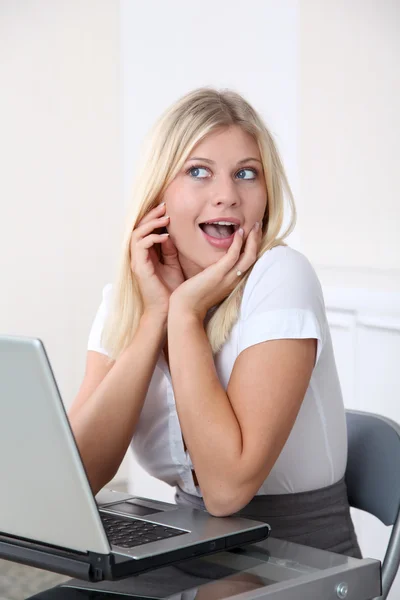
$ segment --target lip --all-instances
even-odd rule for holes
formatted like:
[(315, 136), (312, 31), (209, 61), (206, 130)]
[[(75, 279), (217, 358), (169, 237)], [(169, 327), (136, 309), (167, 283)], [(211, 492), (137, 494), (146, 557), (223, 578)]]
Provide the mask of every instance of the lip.
[(225, 249), (229, 248), (233, 242), (235, 233), (226, 238), (215, 238), (208, 235), (199, 227), (200, 230), (206, 241), (216, 248)]
[(236, 231), (230, 236), (226, 238), (215, 238), (206, 234), (200, 226), (200, 224), (207, 223), (212, 223), (220, 221), (228, 221), (240, 227), (241, 223), (239, 219), (232, 217), (227, 217), (221, 216), (216, 218), (207, 219), (198, 224), (200, 230), (202, 234), (208, 243), (216, 248), (223, 249), (228, 249), (233, 242), (235, 235)]

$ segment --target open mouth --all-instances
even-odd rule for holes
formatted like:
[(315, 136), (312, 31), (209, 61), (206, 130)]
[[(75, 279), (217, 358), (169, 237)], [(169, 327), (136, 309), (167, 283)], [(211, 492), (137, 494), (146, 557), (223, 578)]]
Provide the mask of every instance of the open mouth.
[(208, 222), (200, 223), (199, 226), (206, 235), (216, 239), (230, 239), (239, 228), (239, 224), (233, 223), (226, 221), (221, 220), (217, 222)]

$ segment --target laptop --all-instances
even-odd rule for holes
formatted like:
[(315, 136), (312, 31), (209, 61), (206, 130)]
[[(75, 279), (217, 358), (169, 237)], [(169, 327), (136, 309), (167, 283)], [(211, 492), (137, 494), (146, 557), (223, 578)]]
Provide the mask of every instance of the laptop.
[(203, 511), (104, 489), (94, 498), (43, 343), (39, 338), (0, 335), (0, 558), (6, 559), (89, 581), (114, 580), (187, 559), (259, 541), (266, 538), (271, 530), (268, 524), (236, 516), (216, 518)]

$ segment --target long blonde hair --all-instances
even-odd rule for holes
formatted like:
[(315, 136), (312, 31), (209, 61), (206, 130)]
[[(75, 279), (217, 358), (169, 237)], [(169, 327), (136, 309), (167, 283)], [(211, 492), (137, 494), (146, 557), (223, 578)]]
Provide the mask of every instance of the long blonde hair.
[[(135, 183), (132, 210), (128, 216), (113, 291), (112, 306), (106, 320), (102, 335), (102, 344), (114, 361), (131, 342), (143, 313), (143, 304), (138, 284), (130, 265), (130, 249), (131, 235), (138, 222), (151, 210), (158, 205), (165, 189), (177, 174), (195, 146), (211, 132), (222, 127), (239, 126), (254, 137), (258, 144), (266, 182), (267, 204), (262, 224), (263, 236), (259, 256), (275, 246), (284, 244), (283, 240), (293, 229), (296, 217), (293, 196), (275, 143), (263, 120), (242, 96), (232, 90), (218, 90), (206, 87), (195, 90), (187, 94), (166, 110), (151, 130), (142, 156), (141, 167)], [(226, 341), (238, 317), (244, 286), (250, 274), (250, 268), (231, 293), (216, 308), (206, 327), (207, 334), (213, 354), (217, 353)], [(290, 217), (286, 230), (282, 233), (285, 197), (289, 205)]]

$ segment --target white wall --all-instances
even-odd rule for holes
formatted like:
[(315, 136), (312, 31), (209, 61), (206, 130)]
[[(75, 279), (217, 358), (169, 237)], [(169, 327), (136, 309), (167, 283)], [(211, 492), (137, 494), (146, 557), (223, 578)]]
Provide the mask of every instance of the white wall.
[[(398, 67), (399, 44), (395, 22), (398, 7), (392, 2), (310, 1), (306, 3), (288, 2), (251, 2), (246, 5), (246, 21), (241, 3), (219, 4), (204, 2), (200, 8), (175, 1), (163, 7), (154, 1), (141, 7), (140, 16), (128, 0), (121, 9), (124, 113), (125, 202), (129, 202), (130, 184), (141, 138), (159, 112), (182, 93), (200, 85), (232, 86), (245, 94), (263, 114), (277, 137), (297, 200), (299, 219), (297, 236), (291, 243), (305, 251), (315, 265), (323, 282), (330, 310), (329, 315), (346, 406), (381, 412), (400, 421), (395, 363), (398, 336), (400, 276), (400, 242), (395, 234), (400, 210), (397, 200), (399, 185), (395, 169), (398, 162), (398, 149), (394, 139), (399, 131), (396, 100), (399, 96)], [(372, 518), (357, 513), (355, 519), (362, 549), (366, 555), (382, 558), (390, 530)], [(148, 476), (137, 465), (132, 472), (132, 491), (172, 499), (174, 491)], [(159, 21), (151, 18), (156, 8)], [(200, 13), (213, 18), (201, 20)]]
[[(190, 4), (182, 0), (135, 2), (127, 0), (35, 0), (2, 0), (0, 7), (0, 162), (3, 171), (0, 180), (0, 331), (41, 336), (49, 352), (65, 403), (71, 403), (83, 376), (87, 336), (105, 282), (112, 280), (124, 214), (129, 202), (135, 162), (144, 133), (165, 106), (186, 91), (204, 84), (232, 87), (243, 93), (260, 110), (276, 135), (297, 201), (300, 216), (298, 230), (291, 243), (304, 251), (316, 265), (330, 302), (335, 347), (347, 404), (385, 413), (400, 421), (394, 356), (398, 354), (398, 335), (381, 327), (353, 326), (366, 296), (374, 303), (373, 315), (397, 324), (398, 306), (392, 294), (400, 291), (400, 244), (396, 229), (399, 219), (399, 183), (395, 169), (399, 163), (397, 136), (399, 129), (399, 3), (394, 0), (263, 1), (229, 2)], [(143, 493), (171, 494), (171, 490), (158, 487), (135, 468), (131, 475)], [(374, 530), (369, 540), (361, 536), (367, 549), (382, 551), (382, 531)], [(352, 307), (337, 311), (340, 293)]]
[(222, 1), (204, 0), (200, 5), (180, 0), (165, 2), (150, 0), (139, 5), (129, 0), (121, 0), (121, 53), (123, 69), (124, 137), (124, 160), (125, 202), (129, 200), (135, 161), (138, 155), (141, 140), (154, 121), (168, 105), (190, 90), (203, 85), (232, 88), (244, 94), (264, 116), (276, 138), (284, 157), (290, 181), (295, 191), (298, 185), (297, 158), (297, 100), (296, 67), (298, 13), (296, 0), (249, 0), (245, 7), (240, 0)]
[(301, 4), (299, 46), (299, 164), (302, 210), (299, 221), (305, 253), (334, 281), (333, 267), (340, 267), (345, 278), (350, 271), (351, 285), (368, 287), (384, 285), (400, 289), (400, 239), (397, 232), (400, 219), (400, 180), (398, 176), (400, 149), (398, 139), (400, 127), (400, 4), (397, 0), (308, 0)]
[[(338, 368), (347, 407), (380, 413), (400, 423), (398, 364), (400, 345), (400, 241), (397, 230), (400, 219), (400, 184), (398, 174), (400, 155), (398, 139), (400, 128), (400, 4), (395, 0), (308, 0), (301, 4), (299, 44), (299, 127), (298, 150), (302, 208), (299, 221), (304, 251), (314, 263), (324, 286)], [(352, 511), (361, 547), (365, 555), (382, 559), (391, 530), (369, 514)], [(390, 596), (396, 599), (400, 594), (400, 580), (398, 576)]]
[(2, 0), (0, 4), (0, 163), (1, 167), (0, 188), (0, 332), (38, 336), (45, 342), (66, 406), (71, 403), (83, 378), (88, 331), (101, 297), (102, 286), (112, 279), (117, 244), (123, 212), (122, 187), (122, 147), (120, 131), (119, 52), (119, 5), (107, 0), (34, 0)]
[[(354, 409), (378, 413), (386, 416), (400, 423), (400, 412), (398, 401), (400, 394), (400, 383), (398, 375), (398, 358), (400, 354), (400, 292), (344, 288), (325, 288), (325, 296), (335, 353), (346, 407)], [(362, 511), (352, 509), (352, 514), (363, 555), (383, 560), (392, 528), (385, 526), (375, 517)], [(400, 577), (397, 576), (389, 598), (398, 598), (400, 593)]]
[[(123, 70), (124, 195), (125, 203), (129, 203), (135, 161), (138, 157), (141, 140), (154, 121), (167, 105), (186, 92), (203, 85), (232, 88), (244, 94), (263, 115), (274, 133), (283, 156), (290, 182), (295, 193), (298, 186), (297, 149), (297, 52), (298, 2), (294, 0), (249, 0), (245, 6), (241, 0), (233, 0), (228, 3), (205, 0), (200, 5), (188, 3), (184, 0), (174, 0), (163, 3), (156, 0), (148, 0), (139, 7), (129, 0), (121, 0), (121, 35)], [(136, 464), (131, 474), (131, 488), (135, 493), (173, 500), (174, 491), (170, 487), (149, 476)], [(299, 247), (299, 236), (293, 235), (290, 242)]]

